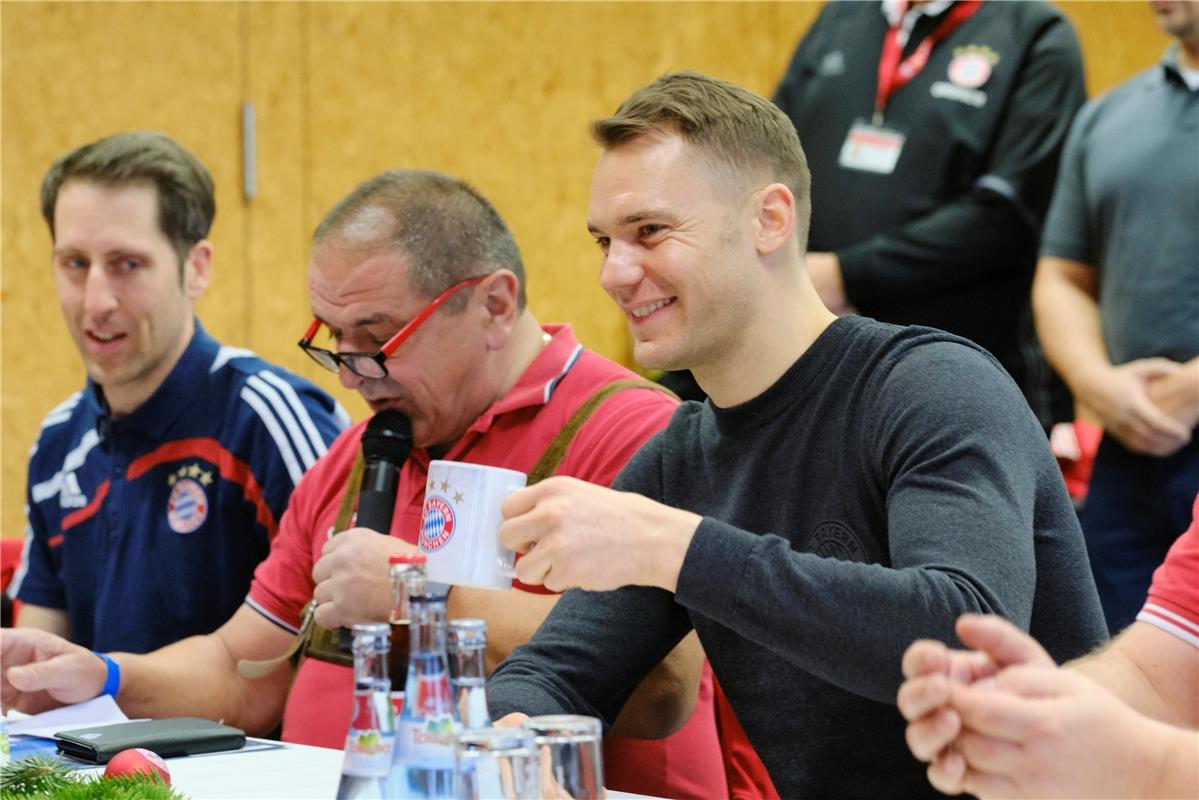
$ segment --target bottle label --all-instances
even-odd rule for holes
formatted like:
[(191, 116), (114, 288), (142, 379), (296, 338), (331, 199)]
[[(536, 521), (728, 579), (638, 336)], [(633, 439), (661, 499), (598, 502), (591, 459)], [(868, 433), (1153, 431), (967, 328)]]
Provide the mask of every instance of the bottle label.
[(459, 727), (451, 715), (440, 715), (421, 719), (400, 721), (397, 731), (397, 759), (401, 759), (408, 766), (432, 768), (453, 768), (454, 760), (454, 740)]
[(395, 741), (395, 736), (374, 729), (352, 729), (348, 731), (341, 774), (359, 777), (386, 777), (390, 769)]
[(390, 700), (392, 705), (394, 718), (398, 721), (401, 717), (404, 705), (405, 697), (405, 692), (401, 691), (392, 691), (390, 694)]

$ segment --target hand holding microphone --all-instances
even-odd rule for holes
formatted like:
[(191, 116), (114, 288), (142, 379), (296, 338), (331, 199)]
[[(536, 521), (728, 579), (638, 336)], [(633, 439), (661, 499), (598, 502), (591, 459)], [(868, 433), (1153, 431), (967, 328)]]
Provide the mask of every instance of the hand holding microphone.
[(319, 603), (314, 613), (317, 624), (329, 629), (361, 622), (386, 620), (390, 609), (390, 585), (387, 572), (387, 558), (394, 553), (415, 552), (415, 547), (389, 535), (396, 500), (400, 471), (412, 448), (412, 435), (409, 421), (405, 415), (393, 409), (385, 409), (370, 420), (361, 438), (364, 466), (358, 498), (356, 527), (332, 536), (323, 548), (321, 557), (313, 567), (313, 578), (316, 585), (313, 597)]

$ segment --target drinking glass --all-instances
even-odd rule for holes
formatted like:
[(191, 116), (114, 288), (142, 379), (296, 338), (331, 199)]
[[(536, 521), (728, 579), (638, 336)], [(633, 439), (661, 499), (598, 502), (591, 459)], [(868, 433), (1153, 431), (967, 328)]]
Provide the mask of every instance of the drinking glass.
[(532, 733), (520, 728), (494, 728), (467, 729), (457, 735), (455, 741), (455, 797), (465, 800), (537, 800), (540, 796), (540, 783), (538, 751)]
[(599, 800), (604, 797), (601, 748), (602, 727), (599, 718), (569, 715), (547, 715), (530, 718), (524, 722), (524, 728), (534, 734), (541, 759), (541, 789), (543, 798), (572, 798), (576, 800)]

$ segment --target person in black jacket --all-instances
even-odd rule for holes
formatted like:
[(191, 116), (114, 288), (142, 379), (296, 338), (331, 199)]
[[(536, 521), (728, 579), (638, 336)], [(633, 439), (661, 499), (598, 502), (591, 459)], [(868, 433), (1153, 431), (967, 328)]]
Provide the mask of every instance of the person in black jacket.
[(839, 314), (851, 311), (893, 323), (930, 325), (969, 338), (992, 352), (1019, 383), (1044, 425), (1072, 418), (1071, 400), (1062, 383), (1051, 376), (1033, 337), (1028, 307), (1041, 226), (1051, 198), (1059, 157), (1073, 115), (1086, 99), (1081, 57), (1075, 32), (1061, 14), (1044, 2), (911, 2), (829, 3), (802, 40), (774, 96), (775, 103), (792, 119), (809, 158), (815, 190), (807, 265), (824, 303)]

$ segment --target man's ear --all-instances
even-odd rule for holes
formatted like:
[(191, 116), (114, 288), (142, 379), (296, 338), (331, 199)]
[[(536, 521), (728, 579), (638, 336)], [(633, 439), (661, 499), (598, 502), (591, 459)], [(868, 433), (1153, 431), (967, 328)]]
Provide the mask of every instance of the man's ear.
[(484, 314), (485, 335), (489, 349), (498, 350), (506, 346), (521, 311), (518, 305), (520, 284), (517, 276), (508, 269), (499, 269), (489, 274), (475, 290), (481, 298), (481, 308)]
[(765, 256), (777, 252), (792, 239), (795, 227), (795, 202), (793, 194), (786, 186), (780, 183), (774, 183), (755, 193), (753, 210), (754, 216), (754, 233), (756, 249), (760, 255)]
[(199, 300), (207, 290), (209, 284), (213, 251), (213, 246), (211, 242), (205, 239), (193, 245), (183, 265), (183, 288), (186, 295), (192, 302)]

